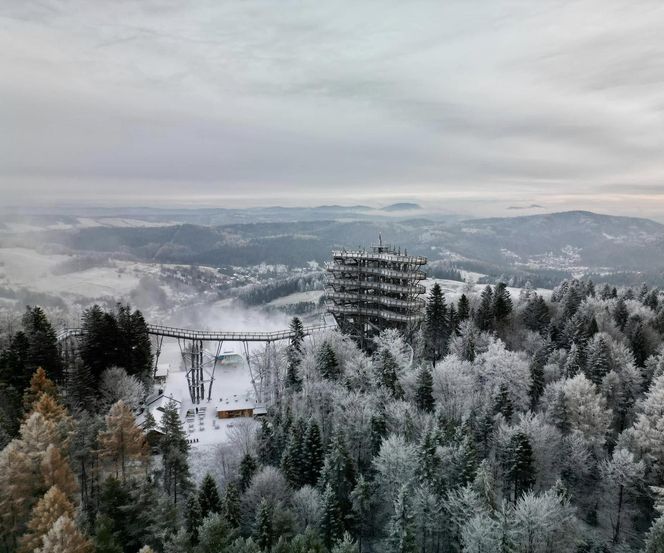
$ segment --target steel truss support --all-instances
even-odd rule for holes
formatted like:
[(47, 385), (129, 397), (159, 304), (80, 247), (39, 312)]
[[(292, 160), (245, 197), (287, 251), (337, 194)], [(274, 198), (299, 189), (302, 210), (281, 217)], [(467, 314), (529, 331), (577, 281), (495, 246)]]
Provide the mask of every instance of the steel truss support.
[(155, 336), (154, 339), (155, 344), (154, 345), (154, 363), (153, 376), (155, 375), (158, 367), (159, 358), (161, 353), (162, 346), (164, 337), (162, 336)]

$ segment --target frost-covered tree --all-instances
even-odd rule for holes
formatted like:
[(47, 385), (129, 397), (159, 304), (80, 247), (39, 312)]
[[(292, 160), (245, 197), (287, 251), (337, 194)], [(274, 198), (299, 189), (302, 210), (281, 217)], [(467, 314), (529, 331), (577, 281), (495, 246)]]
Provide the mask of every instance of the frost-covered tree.
[(417, 549), (415, 530), (414, 518), (409, 498), (410, 491), (407, 486), (403, 486), (399, 491), (394, 501), (394, 505), (393, 514), (389, 523), (386, 550), (392, 553), (415, 553)]
[(393, 500), (403, 487), (410, 488), (415, 482), (418, 465), (416, 448), (399, 435), (392, 434), (383, 441), (379, 452), (374, 461), (374, 466), (377, 472), (377, 478), (380, 483), (380, 487), (388, 500)]
[(606, 440), (606, 436), (611, 420), (611, 411), (606, 408), (606, 402), (602, 396), (598, 394), (594, 385), (584, 375), (580, 374), (565, 381), (563, 388), (567, 413), (570, 427), (573, 432), (578, 432), (590, 443), (597, 447), (602, 446)]
[(427, 358), (434, 364), (445, 355), (450, 333), (449, 317), (444, 294), (439, 284), (434, 282), (427, 299), (425, 309), (424, 332), (427, 354)]
[(146, 395), (145, 385), (136, 377), (128, 375), (125, 369), (117, 367), (112, 367), (105, 370), (101, 377), (99, 391), (101, 395), (103, 407), (106, 409), (121, 400), (133, 411), (137, 410)]
[(505, 481), (511, 487), (513, 500), (515, 503), (519, 499), (520, 495), (529, 489), (535, 481), (535, 471), (533, 453), (528, 436), (522, 432), (518, 432), (512, 436), (507, 446), (503, 456), (503, 464), (505, 475)]
[(612, 540), (615, 544), (620, 542), (624, 513), (637, 493), (644, 477), (645, 467), (643, 461), (636, 461), (633, 454), (624, 448), (615, 449), (611, 458), (600, 465), (601, 480), (604, 487), (606, 508), (612, 529)]
[(664, 374), (653, 380), (643, 400), (640, 412), (630, 432), (638, 447), (648, 462), (653, 464), (657, 471), (661, 473), (664, 469)]

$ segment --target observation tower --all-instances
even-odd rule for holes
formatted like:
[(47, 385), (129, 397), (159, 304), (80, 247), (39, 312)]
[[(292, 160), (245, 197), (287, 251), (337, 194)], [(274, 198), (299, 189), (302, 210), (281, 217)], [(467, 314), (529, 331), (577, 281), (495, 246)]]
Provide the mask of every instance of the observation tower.
[(426, 257), (409, 255), (393, 246), (383, 243), (379, 236), (379, 244), (372, 246), (370, 250), (360, 249), (352, 251), (336, 250), (332, 252), (332, 262), (327, 266), (328, 278), (326, 285), (325, 298), (328, 312), (333, 315), (341, 331), (355, 338), (362, 347), (369, 347), (372, 338), (385, 329), (398, 329), (408, 338), (424, 318), (424, 300), (419, 297), (426, 289), (420, 282), (427, 277), (421, 269), (428, 262)]

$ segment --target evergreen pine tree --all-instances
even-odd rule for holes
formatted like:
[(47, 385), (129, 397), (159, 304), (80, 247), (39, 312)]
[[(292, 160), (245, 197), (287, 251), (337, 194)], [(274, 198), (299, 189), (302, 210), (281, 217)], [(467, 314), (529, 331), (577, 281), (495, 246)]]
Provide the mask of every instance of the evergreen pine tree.
[(516, 503), (521, 494), (529, 489), (533, 484), (535, 480), (535, 474), (533, 452), (528, 438), (526, 434), (522, 432), (518, 432), (512, 436), (509, 442), (504, 460), (505, 476), (506, 482), (511, 484), (513, 492), (513, 501)]
[(600, 299), (605, 300), (607, 300), (611, 298), (611, 289), (609, 285), (608, 284), (604, 284), (600, 293)]
[(365, 539), (370, 535), (371, 527), (370, 523), (372, 518), (371, 513), (373, 503), (372, 500), (372, 491), (370, 483), (360, 474), (356, 485), (351, 494), (352, 516), (357, 521), (356, 532), (358, 540), (358, 547), (359, 553), (362, 553)]
[(544, 390), (544, 367), (541, 361), (535, 356), (530, 364), (531, 384), (529, 392), (530, 394), (531, 406), (534, 411)]
[(613, 314), (613, 318), (616, 324), (621, 331), (624, 331), (626, 325), (629, 317), (629, 315), (624, 298), (620, 297), (616, 303)]
[(403, 486), (400, 490), (398, 495), (394, 503), (394, 512), (389, 524), (389, 533), (387, 542), (388, 546), (388, 551), (392, 553), (416, 553), (417, 549), (415, 535), (415, 530), (412, 510), (409, 501), (407, 486)]
[(305, 483), (307, 468), (305, 465), (304, 453), (304, 434), (305, 430), (303, 421), (300, 419), (291, 427), (289, 439), (286, 447), (282, 455), (281, 468), (288, 481), (294, 488), (298, 488)]
[(372, 455), (374, 456), (378, 454), (383, 440), (387, 434), (387, 425), (384, 414), (381, 411), (371, 416), (370, 425), (370, 438)]
[(392, 396), (398, 399), (403, 398), (403, 390), (401, 387), (397, 373), (398, 369), (398, 364), (391, 352), (385, 348), (380, 351), (378, 359), (381, 381), (382, 385), (390, 392)]
[(192, 545), (196, 545), (198, 542), (198, 531), (203, 519), (201, 507), (196, 494), (191, 494), (187, 500), (185, 508), (185, 515), (186, 529)]
[(320, 532), (326, 547), (331, 548), (340, 538), (344, 531), (342, 508), (339, 504), (339, 501), (330, 483), (328, 483), (324, 489), (322, 500), (322, 514), (320, 522)]
[(469, 318), (470, 314), (470, 304), (468, 299), (466, 295), (462, 294), (458, 301), (457, 308), (457, 318), (459, 322), (465, 321)]
[(586, 375), (594, 384), (600, 385), (604, 376), (609, 372), (611, 363), (610, 356), (611, 354), (609, 346), (603, 336), (599, 336), (588, 345), (588, 349), (586, 367)]
[(292, 335), (287, 351), (287, 359), (286, 386), (298, 392), (301, 388), (302, 382), (299, 373), (299, 366), (301, 361), (302, 349), (304, 338), (304, 329), (301, 321), (298, 317), (294, 317), (291, 321), (290, 328)]
[(475, 315), (475, 322), (478, 328), (483, 331), (488, 331), (492, 329), (494, 321), (493, 306), (493, 291), (490, 285), (487, 285), (482, 292), (480, 298), (480, 304)]
[(433, 380), (431, 372), (426, 366), (422, 366), (418, 373), (416, 385), (415, 400), (417, 407), (422, 410), (428, 412), (432, 412), (435, 406), (435, 402), (433, 396)]
[(560, 390), (551, 406), (551, 417), (553, 423), (563, 435), (567, 435), (570, 430), (570, 424), (565, 395), (563, 390)]
[(220, 513), (222, 505), (217, 486), (212, 476), (208, 472), (203, 479), (198, 494), (198, 500), (201, 512), (201, 518), (206, 518), (211, 513)]
[(426, 303), (424, 326), (424, 333), (426, 342), (427, 356), (435, 366), (436, 361), (440, 359), (445, 355), (450, 332), (449, 325), (448, 313), (445, 301), (445, 297), (439, 284), (435, 283), (432, 287)]
[(642, 321), (636, 321), (630, 331), (630, 345), (634, 356), (635, 364), (640, 367), (645, 367), (645, 362), (648, 356), (648, 343)]
[(159, 446), (162, 456), (163, 476), (164, 488), (172, 498), (175, 505), (178, 501), (178, 496), (182, 496), (191, 486), (187, 454), (189, 450), (189, 446), (179, 414), (179, 409), (175, 401), (170, 401), (164, 408), (162, 416), (160, 429), (162, 433)]
[(311, 419), (308, 425), (303, 447), (303, 454), (305, 458), (305, 463), (304, 484), (308, 484), (314, 486), (318, 481), (324, 460), (324, 453), (322, 441), (318, 425), (315, 420)]
[(340, 375), (339, 365), (334, 351), (329, 343), (326, 340), (320, 347), (317, 357), (317, 363), (322, 377), (329, 380), (337, 380)]
[(40, 307), (28, 307), (22, 318), (23, 331), (28, 343), (27, 355), (25, 361), (27, 370), (33, 371), (40, 367), (45, 371), (47, 377), (57, 383), (62, 382), (63, 373), (62, 364), (58, 347), (56, 334), (45, 313)]
[(507, 385), (503, 383), (500, 385), (498, 394), (497, 394), (494, 406), (494, 412), (502, 414), (508, 422), (511, 421), (513, 414), (513, 406)]
[(495, 288), (493, 296), (493, 305), (492, 307), (493, 315), (497, 323), (503, 323), (511, 313), (513, 307), (511, 297), (505, 283), (499, 282)]
[(356, 483), (356, 474), (354, 465), (348, 453), (343, 435), (339, 432), (333, 438), (328, 452), (326, 456), (319, 483), (323, 491), (329, 484), (334, 493), (337, 505), (339, 508), (344, 525), (344, 529), (351, 530), (350, 518), (351, 508), (350, 495)]
[(94, 549), (95, 553), (123, 553), (123, 549), (116, 540), (113, 530), (113, 521), (107, 515), (98, 515), (95, 522)]
[(255, 459), (250, 453), (246, 453), (240, 463), (239, 472), (239, 487), (241, 492), (244, 492), (249, 486), (254, 475), (257, 470), (258, 466)]
[(564, 368), (565, 374), (568, 378), (572, 378), (578, 374), (584, 371), (584, 367), (583, 356), (580, 347), (574, 343), (571, 346), (566, 359)]
[(226, 486), (221, 504), (221, 513), (225, 520), (233, 527), (238, 527), (241, 521), (241, 511), (240, 494), (237, 485), (233, 482), (229, 482)]
[(270, 551), (275, 539), (273, 524), (273, 505), (267, 500), (262, 498), (257, 510), (254, 531), (254, 538), (263, 551)]

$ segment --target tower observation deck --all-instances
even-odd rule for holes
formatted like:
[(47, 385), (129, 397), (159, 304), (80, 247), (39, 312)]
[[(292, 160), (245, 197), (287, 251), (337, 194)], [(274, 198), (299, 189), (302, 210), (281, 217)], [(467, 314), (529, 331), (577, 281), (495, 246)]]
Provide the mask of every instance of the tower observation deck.
[(332, 252), (332, 262), (327, 266), (328, 276), (325, 293), (326, 308), (334, 317), (340, 329), (358, 340), (361, 345), (384, 329), (393, 328), (400, 330), (407, 336), (418, 326), (424, 316), (424, 300), (419, 297), (426, 289), (420, 282), (427, 277), (421, 269), (427, 262), (427, 257), (408, 255), (392, 246), (383, 244), (381, 239), (379, 245), (373, 245), (370, 251), (362, 249), (353, 251), (337, 250)]

